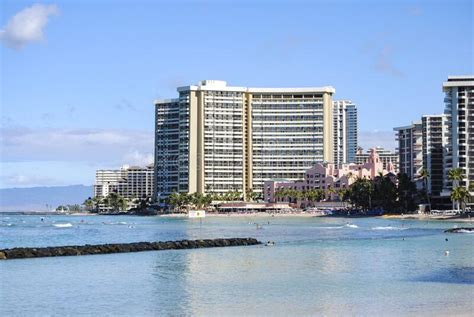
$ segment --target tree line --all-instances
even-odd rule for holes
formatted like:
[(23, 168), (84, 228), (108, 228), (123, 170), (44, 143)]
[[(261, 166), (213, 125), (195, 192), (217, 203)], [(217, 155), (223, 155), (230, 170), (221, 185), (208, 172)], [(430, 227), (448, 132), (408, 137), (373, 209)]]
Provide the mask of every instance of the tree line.
[[(408, 212), (417, 210), (419, 204), (431, 205), (431, 199), (428, 189), (428, 180), (430, 176), (427, 170), (422, 169), (415, 179), (422, 181), (423, 188), (418, 190), (415, 182), (405, 174), (399, 173), (396, 177), (392, 174), (384, 175), (380, 174), (372, 180), (364, 178), (357, 178), (348, 188), (309, 189), (301, 191), (289, 188), (283, 188), (276, 191), (275, 195), (276, 201), (286, 201), (293, 203), (304, 201), (309, 207), (317, 202), (331, 200), (334, 196), (340, 201), (350, 203), (355, 209), (368, 210), (381, 209), (385, 211), (396, 212)], [(235, 190), (220, 194), (216, 193), (195, 193), (191, 194), (174, 192), (165, 200), (166, 204), (173, 207), (177, 211), (186, 211), (192, 208), (200, 209), (209, 207), (213, 201), (227, 202), (244, 200), (243, 194)], [(127, 210), (129, 202), (133, 202), (137, 206), (137, 210), (143, 210), (151, 205), (151, 197), (127, 199), (115, 192), (111, 192), (107, 197), (90, 197), (84, 201), (83, 205), (87, 211), (94, 212), (105, 209), (112, 212), (118, 212)], [(474, 183), (469, 190), (459, 184), (464, 178), (462, 169), (456, 168), (448, 171), (448, 179), (452, 182), (453, 186), (450, 197), (453, 203), (453, 209), (465, 209), (467, 203), (471, 197), (468, 191), (474, 191)], [(254, 201), (262, 199), (261, 195), (250, 189), (246, 194), (247, 201)], [(78, 206), (74, 205), (68, 207), (75, 210)], [(68, 209), (61, 205), (62, 209)]]

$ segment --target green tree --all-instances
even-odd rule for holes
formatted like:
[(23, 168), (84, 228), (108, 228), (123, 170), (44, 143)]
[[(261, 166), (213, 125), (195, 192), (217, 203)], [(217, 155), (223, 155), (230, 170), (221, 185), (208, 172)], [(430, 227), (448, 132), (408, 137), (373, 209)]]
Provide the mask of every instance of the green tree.
[(104, 201), (104, 198), (97, 196), (95, 196), (92, 200), (94, 205), (93, 206), (93, 211), (97, 213), (99, 212), (100, 206)]
[(181, 193), (173, 192), (168, 198), (168, 204), (172, 206), (175, 211), (181, 212), (183, 207), (187, 207), (190, 201), (190, 197), (189, 195), (185, 193)]
[(105, 198), (104, 202), (107, 207), (111, 208), (112, 211), (117, 212), (126, 210), (128, 205), (126, 199), (117, 193), (113, 192), (112, 192)]
[(453, 187), (455, 187), (459, 186), (459, 182), (463, 179), (463, 170), (460, 168), (454, 168), (448, 171), (448, 179), (452, 181), (453, 183)]
[(430, 210), (431, 210), (430, 195), (430, 194), (428, 191), (428, 181), (430, 177), (430, 174), (428, 170), (424, 168), (419, 172), (418, 178), (417, 176), (418, 179), (423, 181), (423, 190), (425, 194), (426, 198), (426, 202), (428, 205)]
[(397, 190), (396, 186), (388, 175), (384, 176), (382, 175), (375, 178), (374, 183), (373, 206), (380, 207), (385, 211), (391, 211), (395, 209), (397, 202)]
[(59, 205), (56, 209), (57, 212), (63, 212), (68, 211), (68, 210), (67, 206), (61, 205)]
[(456, 210), (460, 210), (459, 209), (460, 204), (462, 206), (462, 210), (465, 210), (465, 205), (467, 201), (468, 201), (470, 197), (470, 193), (469, 192), (465, 187), (461, 186), (456, 186), (458, 187), (454, 187), (451, 193), (451, 200), (456, 203)]
[[(463, 170), (460, 168), (454, 168), (448, 171), (448, 179), (452, 181), (452, 189), (453, 187), (452, 193), (456, 187), (459, 187), (459, 183), (463, 180)], [(459, 210), (459, 202), (460, 201), (451, 199), (453, 204), (453, 210), (455, 205), (456, 203), (456, 210)]]
[(412, 211), (416, 210), (415, 196), (416, 194), (416, 184), (411, 180), (409, 176), (403, 173), (399, 173), (397, 176), (398, 185), (397, 190), (398, 205), (402, 212)]
[(334, 194), (336, 194), (336, 189), (332, 187), (328, 187), (326, 191), (326, 196), (327, 200), (331, 201)]
[(71, 212), (80, 212), (81, 210), (81, 209), (80, 205), (76, 204), (72, 204), (74, 205), (67, 205), (68, 210)]
[(85, 210), (89, 211), (90, 213), (93, 209), (94, 207), (94, 202), (92, 198), (90, 197), (88, 197), (83, 203), (83, 204), (85, 208)]
[(371, 202), (374, 189), (371, 180), (359, 178), (351, 185), (350, 190), (350, 196), (349, 196), (351, 203), (357, 207), (362, 209), (367, 210), (372, 208), (372, 204)]
[(259, 198), (259, 194), (255, 192), (254, 192), (252, 188), (250, 188), (246, 193), (247, 201), (254, 201), (258, 199)]
[(202, 193), (198, 193), (196, 192), (191, 195), (190, 203), (196, 207), (194, 208), (201, 209), (206, 205), (207, 201), (206, 197)]

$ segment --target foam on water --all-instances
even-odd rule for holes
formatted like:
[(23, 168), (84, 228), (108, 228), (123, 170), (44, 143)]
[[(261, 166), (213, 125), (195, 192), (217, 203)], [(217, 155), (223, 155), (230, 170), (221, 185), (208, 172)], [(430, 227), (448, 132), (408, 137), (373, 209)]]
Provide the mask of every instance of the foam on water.
[(470, 230), (460, 229), (462, 230), (458, 230), (457, 233), (463, 233), (470, 234), (474, 234), (474, 230)]
[(70, 223), (66, 223), (62, 224), (54, 224), (52, 225), (58, 228), (68, 228), (74, 226)]
[(345, 227), (352, 228), (359, 228), (357, 225), (353, 224), (346, 224)]
[(372, 230), (405, 230), (409, 228), (406, 228), (400, 227), (386, 226), (380, 226), (376, 227), (373, 227)]

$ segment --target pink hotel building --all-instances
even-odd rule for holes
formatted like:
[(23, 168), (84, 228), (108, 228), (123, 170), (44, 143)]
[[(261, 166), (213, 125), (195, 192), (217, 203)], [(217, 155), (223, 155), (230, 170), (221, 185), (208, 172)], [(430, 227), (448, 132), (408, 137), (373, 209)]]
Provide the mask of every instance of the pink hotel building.
[[(294, 189), (300, 191), (315, 189), (322, 189), (327, 190), (332, 187), (336, 190), (349, 187), (358, 178), (373, 179), (381, 173), (385, 176), (390, 173), (396, 174), (395, 169), (392, 163), (388, 163), (385, 169), (375, 149), (371, 149), (369, 158), (367, 162), (362, 164), (344, 164), (337, 166), (330, 163), (325, 164), (317, 163), (313, 167), (306, 171), (304, 180), (292, 181), (281, 179), (272, 180), (264, 182), (264, 198), (266, 202), (276, 202), (275, 197), (275, 193), (282, 189)], [(337, 194), (333, 194), (333, 198), (337, 197)]]

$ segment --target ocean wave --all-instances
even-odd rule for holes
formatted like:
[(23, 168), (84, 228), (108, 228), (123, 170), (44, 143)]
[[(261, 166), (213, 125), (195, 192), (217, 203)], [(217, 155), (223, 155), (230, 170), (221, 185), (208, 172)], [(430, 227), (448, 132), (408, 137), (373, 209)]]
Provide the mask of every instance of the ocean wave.
[(319, 229), (341, 229), (345, 227), (346, 226), (322, 226), (318, 227), (315, 228)]
[(352, 228), (359, 228), (357, 225), (353, 224), (346, 224), (345, 227)]
[(376, 227), (373, 227), (372, 230), (405, 230), (409, 228), (406, 228), (400, 227), (384, 226), (380, 226)]
[(70, 223), (65, 223), (63, 224), (54, 224), (52, 225), (58, 228), (66, 228), (74, 226)]
[(474, 230), (469, 230), (461, 229), (457, 231), (457, 233), (461, 233), (474, 234)]

